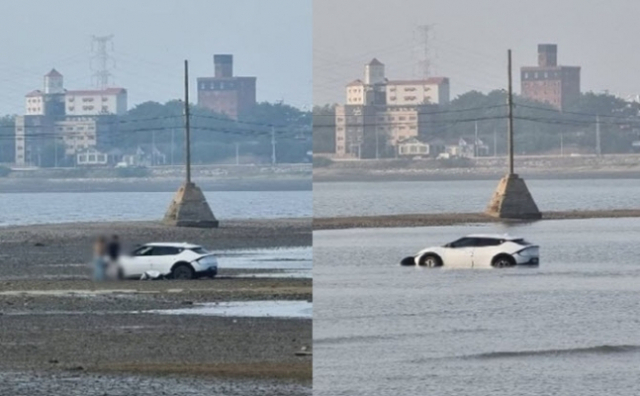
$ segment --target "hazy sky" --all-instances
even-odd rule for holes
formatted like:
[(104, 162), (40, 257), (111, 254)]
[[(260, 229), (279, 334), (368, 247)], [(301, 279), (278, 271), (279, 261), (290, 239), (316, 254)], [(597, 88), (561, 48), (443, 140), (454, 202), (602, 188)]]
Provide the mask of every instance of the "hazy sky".
[(0, 16), (0, 83), (0, 115), (24, 112), (24, 95), (33, 89), (42, 89), (43, 75), (54, 67), (64, 75), (66, 89), (90, 88), (92, 74), (90, 67), (91, 36), (114, 34), (115, 84), (128, 89), (130, 106), (148, 100), (165, 101), (183, 96), (183, 59), (190, 60), (191, 94), (195, 102), (195, 77), (213, 75), (213, 53), (230, 53), (234, 55), (234, 71), (236, 75), (257, 76), (257, 95), (259, 101), (283, 101), (299, 107), (312, 105), (312, 0), (110, 0), (96, 1), (76, 0), (3, 1)]
[(357, 78), (362, 78), (365, 63), (375, 56), (386, 65), (387, 78), (396, 79), (414, 77), (416, 58), (414, 32), (418, 25), (434, 25), (430, 45), (434, 67), (431, 73), (451, 78), (452, 98), (471, 89), (484, 91), (506, 87), (506, 53), (509, 48), (513, 49), (514, 89), (519, 93), (519, 66), (537, 64), (537, 43), (558, 43), (558, 61), (560, 65), (582, 66), (582, 90), (600, 92), (607, 90), (614, 94), (640, 94), (640, 50), (637, 45), (640, 34), (640, 0), (539, 0), (533, 1), (499, 0), (315, 0), (314, 5), (313, 54), (314, 104), (333, 102), (344, 103), (344, 85)]

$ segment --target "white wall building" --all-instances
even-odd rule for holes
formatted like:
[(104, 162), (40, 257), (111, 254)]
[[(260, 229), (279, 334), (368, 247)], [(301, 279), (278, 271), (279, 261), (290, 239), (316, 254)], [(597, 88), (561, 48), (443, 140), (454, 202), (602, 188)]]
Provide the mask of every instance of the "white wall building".
[(123, 88), (109, 88), (102, 90), (64, 90), (64, 76), (53, 68), (44, 78), (43, 89), (30, 92), (25, 96), (25, 115), (17, 117), (15, 133), (16, 145), (16, 164), (23, 166), (38, 163), (35, 158), (48, 143), (65, 142), (65, 155), (74, 155), (80, 151), (94, 148), (118, 127), (112, 118), (104, 116), (122, 115), (127, 112), (127, 91)]
[(385, 66), (375, 58), (365, 66), (364, 81), (359, 79), (349, 83), (346, 87), (346, 105), (386, 105), (391, 106), (398, 105), (447, 104), (450, 100), (450, 86), (449, 79), (445, 77), (435, 77), (422, 80), (388, 80), (385, 76)]
[(448, 78), (439, 77), (437, 78), (431, 78), (424, 80), (408, 80), (388, 81), (386, 84), (386, 93), (387, 105), (410, 105), (433, 104), (444, 104), (449, 103), (449, 92), (450, 90)]
[(121, 115), (127, 112), (127, 93), (125, 89), (121, 88), (108, 88), (104, 90), (74, 90), (65, 92), (65, 113), (69, 116), (87, 116), (112, 114)]

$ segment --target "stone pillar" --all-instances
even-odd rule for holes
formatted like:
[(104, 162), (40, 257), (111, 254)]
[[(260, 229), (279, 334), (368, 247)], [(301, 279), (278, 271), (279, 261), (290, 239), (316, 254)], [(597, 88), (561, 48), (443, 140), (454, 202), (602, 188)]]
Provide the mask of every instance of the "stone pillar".
[(487, 214), (493, 217), (508, 219), (541, 219), (542, 216), (527, 187), (524, 180), (520, 178), (517, 174), (508, 174), (501, 179), (497, 188), (485, 212)]
[(217, 228), (219, 224), (212, 212), (201, 189), (194, 184), (196, 183), (187, 182), (180, 187), (175, 196), (163, 219), (163, 223), (167, 225), (185, 227), (213, 228)]

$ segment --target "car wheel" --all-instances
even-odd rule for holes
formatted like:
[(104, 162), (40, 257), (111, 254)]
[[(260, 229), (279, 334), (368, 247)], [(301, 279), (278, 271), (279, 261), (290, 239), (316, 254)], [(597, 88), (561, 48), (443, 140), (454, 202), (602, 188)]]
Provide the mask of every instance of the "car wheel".
[(194, 270), (193, 269), (190, 265), (186, 264), (180, 264), (173, 268), (171, 275), (172, 274), (172, 279), (182, 280), (186, 280), (193, 279), (195, 274)]
[(503, 268), (512, 267), (516, 265), (516, 263), (513, 257), (506, 255), (502, 255), (493, 259), (492, 264), (493, 267), (498, 268)]
[(421, 266), (423, 266), (431, 268), (438, 267), (442, 266), (442, 260), (436, 255), (430, 254), (424, 255), (426, 256), (421, 257), (419, 262)]

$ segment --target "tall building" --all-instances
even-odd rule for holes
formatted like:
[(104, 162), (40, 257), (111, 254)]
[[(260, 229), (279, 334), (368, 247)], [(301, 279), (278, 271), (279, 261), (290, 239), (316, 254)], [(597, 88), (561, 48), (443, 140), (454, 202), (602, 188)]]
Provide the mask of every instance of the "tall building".
[(251, 110), (256, 105), (256, 77), (237, 77), (233, 75), (233, 55), (214, 55), (214, 77), (201, 77), (197, 79), (198, 99), (198, 105), (228, 116), (233, 119), (237, 119)]
[(581, 68), (576, 66), (558, 66), (557, 57), (557, 44), (540, 44), (538, 47), (538, 66), (529, 66), (521, 68), (521, 93), (523, 97), (530, 99), (548, 103), (559, 110), (563, 110), (577, 101), (580, 96), (580, 72)]
[(385, 76), (385, 65), (375, 58), (365, 66), (364, 80), (356, 80), (346, 85), (346, 105), (336, 107), (335, 123), (336, 127), (335, 152), (337, 157), (366, 158), (378, 158), (394, 154), (399, 142), (427, 133), (428, 118), (438, 105), (449, 103), (449, 79), (445, 77), (432, 78), (421, 80), (388, 80)]
[(61, 156), (71, 156), (82, 150), (93, 149), (108, 145), (112, 136), (117, 132), (118, 126), (117, 117), (127, 112), (127, 91), (122, 88), (109, 88), (102, 90), (64, 90), (64, 77), (57, 70), (53, 69), (44, 76), (44, 89), (30, 92), (25, 97), (25, 115), (16, 117), (15, 128), (16, 149), (15, 158), (17, 166), (39, 166), (44, 151), (52, 144), (64, 144), (65, 149)]

